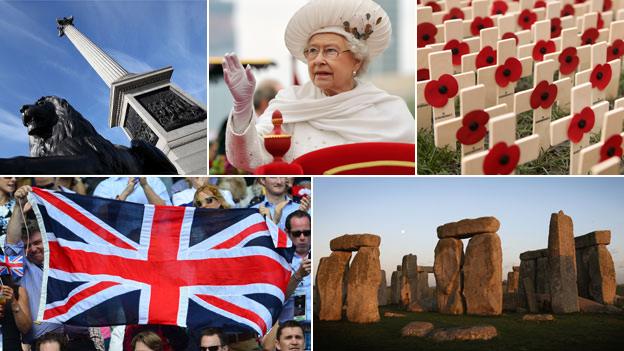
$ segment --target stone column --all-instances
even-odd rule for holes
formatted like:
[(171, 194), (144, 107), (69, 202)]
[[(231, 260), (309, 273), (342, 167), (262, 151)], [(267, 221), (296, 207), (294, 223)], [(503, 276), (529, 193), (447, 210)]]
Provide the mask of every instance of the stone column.
[(346, 293), (343, 289), (348, 271), (348, 266), (352, 255), (351, 252), (342, 252), (338, 251), (330, 253), (330, 257), (322, 258), (317, 270), (316, 281), (316, 287), (318, 288), (319, 304), (319, 319), (322, 320), (334, 321), (342, 319), (342, 310), (344, 299)]
[(109, 106), (109, 127), (121, 127), (128, 137), (133, 140), (143, 140), (161, 150), (181, 174), (207, 174), (207, 118), (206, 107), (171, 82), (173, 71), (171, 66), (144, 73), (130, 73), (73, 26), (73, 17), (57, 19), (59, 36), (67, 36), (70, 41), (83, 56), (110, 89)]
[(616, 285), (615, 268), (612, 257), (606, 246), (610, 243), (611, 232), (607, 230), (593, 232), (575, 238), (575, 244), (577, 255), (577, 266), (578, 270), (577, 281), (580, 296), (586, 297), (603, 304), (613, 304), (615, 300)]
[(384, 270), (381, 270), (381, 278), (379, 286), (378, 295), (378, 305), (380, 306), (384, 306), (388, 304), (387, 284), (386, 273)]
[(348, 275), (347, 310), (347, 317), (349, 321), (357, 323), (370, 323), (380, 321), (377, 296), (378, 288), (380, 281), (380, 274), (381, 270), (379, 258), (379, 247), (360, 247), (350, 267)]
[(402, 261), (401, 296), (401, 302), (408, 310), (418, 312), (422, 311), (418, 301), (418, 275), (417, 256), (412, 254), (404, 256)]
[(463, 267), (464, 279), (464, 284), (463, 293), (466, 304), (466, 312), (469, 314), (480, 315), (500, 315), (502, 311), (503, 295), (501, 279), (502, 273), (502, 251), (500, 237), (495, 233), (482, 233), (471, 238), (467, 246), (465, 256), (465, 262)]
[(59, 36), (65, 35), (88, 62), (110, 89), (112, 83), (130, 74), (119, 64), (96, 45), (73, 26), (73, 18), (59, 20)]
[(461, 269), (463, 262), (463, 244), (460, 239), (449, 238), (439, 240), (435, 248), (434, 271), (436, 282), (436, 295), (438, 311), (444, 314), (464, 314), (464, 305), (461, 292), (462, 280)]
[(572, 219), (561, 211), (551, 214), (548, 245), (548, 254), (549, 278), (551, 294), (551, 305), (554, 313), (570, 313), (579, 312), (576, 268), (575, 245)]

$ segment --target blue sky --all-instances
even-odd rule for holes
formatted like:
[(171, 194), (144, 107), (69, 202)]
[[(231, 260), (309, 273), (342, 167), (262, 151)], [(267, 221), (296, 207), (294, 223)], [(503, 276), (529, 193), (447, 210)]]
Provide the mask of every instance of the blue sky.
[(109, 89), (66, 37), (58, 38), (56, 27), (56, 18), (73, 15), (75, 27), (88, 37), (130, 72), (139, 73), (171, 65), (174, 69), (172, 81), (202, 103), (207, 104), (207, 14), (206, 1), (0, 1), (0, 95), (0, 157), (9, 157), (29, 154), (27, 132), (21, 123), (19, 110), (22, 105), (32, 103), (42, 96), (53, 95), (64, 97), (106, 137), (114, 143), (129, 145), (128, 139), (120, 128), (108, 129)]
[[(618, 284), (624, 284), (624, 177), (496, 177), (468, 178), (464, 177), (374, 178), (314, 178), (313, 240), (314, 266), (316, 270), (319, 258), (330, 255), (329, 240), (342, 234), (371, 233), (381, 236), (381, 263), (388, 279), (405, 254), (417, 254), (419, 265), (434, 265), (434, 250), (437, 240), (436, 228), (440, 225), (466, 218), (494, 216), (500, 220), (501, 227), (498, 233), (501, 237), (503, 253), (503, 271), (505, 278), (512, 265), (520, 265), (519, 254), (525, 251), (547, 248), (550, 214), (562, 210), (573, 219), (575, 237), (595, 230), (608, 229), (612, 231), (612, 240), (608, 248), (614, 259)], [(467, 244), (467, 238), (464, 242), (464, 251)]]

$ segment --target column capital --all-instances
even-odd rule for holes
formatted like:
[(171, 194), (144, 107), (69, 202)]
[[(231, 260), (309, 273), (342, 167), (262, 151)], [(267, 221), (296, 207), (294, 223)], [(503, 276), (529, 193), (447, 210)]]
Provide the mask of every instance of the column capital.
[(56, 23), (57, 21), (58, 36), (60, 37), (64, 36), (64, 31), (65, 27), (69, 25), (73, 25), (73, 16), (68, 16), (70, 17), (58, 18), (57, 17)]

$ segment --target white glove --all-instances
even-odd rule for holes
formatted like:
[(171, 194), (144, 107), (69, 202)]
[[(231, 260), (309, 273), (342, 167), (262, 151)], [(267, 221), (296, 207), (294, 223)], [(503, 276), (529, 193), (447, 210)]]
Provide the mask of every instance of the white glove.
[(226, 54), (223, 63), (223, 73), (225, 82), (229, 89), (234, 99), (234, 115), (241, 115), (251, 113), (252, 102), (256, 81), (249, 65), (244, 69), (235, 53), (231, 54)]

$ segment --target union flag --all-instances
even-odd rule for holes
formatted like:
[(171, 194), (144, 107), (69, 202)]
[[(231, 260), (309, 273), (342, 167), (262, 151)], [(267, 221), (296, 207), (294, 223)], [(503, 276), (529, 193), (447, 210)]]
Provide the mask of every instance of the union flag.
[(38, 320), (82, 326), (97, 326), (135, 324), (166, 324), (192, 328), (218, 327), (228, 331), (255, 332), (263, 336), (277, 319), (284, 301), (286, 288), (291, 275), (287, 246), (292, 246), (287, 235), (253, 209), (216, 210), (187, 207), (145, 205), (33, 188), (30, 198), (42, 233), (45, 253), (44, 274)]

